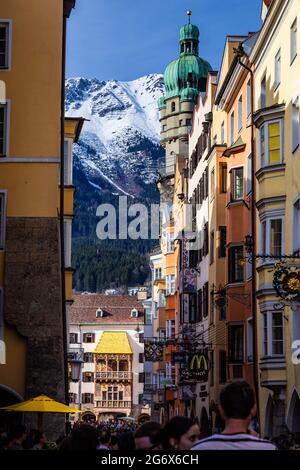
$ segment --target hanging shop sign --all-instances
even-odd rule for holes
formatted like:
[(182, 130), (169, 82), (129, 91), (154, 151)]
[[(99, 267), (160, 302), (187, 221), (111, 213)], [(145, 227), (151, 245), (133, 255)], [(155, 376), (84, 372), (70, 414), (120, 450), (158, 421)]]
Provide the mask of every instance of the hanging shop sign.
[(209, 367), (209, 363), (208, 358), (206, 352), (196, 352), (188, 356), (188, 362), (186, 367), (181, 369), (180, 374), (180, 379), (181, 383), (202, 383), (208, 381)]
[(283, 300), (292, 302), (296, 301), (300, 301), (300, 265), (289, 265), (283, 262), (280, 262), (275, 266), (275, 270), (273, 276), (273, 285), (275, 289), (278, 296)]
[(154, 362), (158, 362), (163, 360), (164, 344), (164, 342), (145, 341), (144, 346), (144, 351), (145, 361)]

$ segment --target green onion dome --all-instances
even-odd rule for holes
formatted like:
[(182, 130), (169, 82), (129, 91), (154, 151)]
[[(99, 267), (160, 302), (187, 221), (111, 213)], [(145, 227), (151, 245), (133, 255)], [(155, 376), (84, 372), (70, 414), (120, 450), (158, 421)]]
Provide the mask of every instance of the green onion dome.
[(185, 24), (180, 30), (180, 41), (191, 40), (199, 40), (199, 35), (200, 35), (198, 27), (194, 25), (190, 24)]
[(191, 101), (196, 102), (198, 97), (199, 93), (198, 89), (194, 88), (191, 88), (188, 82), (188, 86), (181, 91), (180, 97), (181, 101)]

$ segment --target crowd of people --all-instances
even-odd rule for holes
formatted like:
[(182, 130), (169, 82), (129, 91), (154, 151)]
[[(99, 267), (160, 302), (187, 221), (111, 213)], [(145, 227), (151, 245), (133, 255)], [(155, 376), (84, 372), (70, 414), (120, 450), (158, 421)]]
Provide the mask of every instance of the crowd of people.
[(0, 446), (0, 450), (41, 450), (53, 448), (63, 451), (83, 450), (116, 451), (124, 452), (138, 450), (194, 451), (210, 450), (300, 450), (300, 436), (288, 433), (271, 440), (267, 437), (261, 438), (250, 426), (253, 419), (257, 413), (254, 392), (246, 382), (235, 382), (226, 386), (221, 393), (220, 400), (220, 413), (224, 420), (224, 428), (222, 432), (206, 437), (201, 436), (201, 430), (196, 422), (186, 417), (178, 416), (174, 417), (163, 426), (151, 420), (139, 425), (134, 422), (113, 421), (94, 423), (76, 422), (68, 436), (63, 436), (55, 443), (50, 446), (44, 433), (36, 430), (27, 433), (25, 426), (19, 426), (9, 435), (2, 432)]

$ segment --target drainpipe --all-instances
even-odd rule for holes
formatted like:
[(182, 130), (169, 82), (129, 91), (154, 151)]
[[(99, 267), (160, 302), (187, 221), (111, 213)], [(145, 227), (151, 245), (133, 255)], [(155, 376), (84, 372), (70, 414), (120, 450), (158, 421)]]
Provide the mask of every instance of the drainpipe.
[[(253, 245), (251, 257), (252, 257), (252, 284), (251, 299), (253, 323), (253, 378), (256, 398), (257, 410), (258, 423), (260, 418), (259, 408), (259, 393), (258, 360), (258, 355), (257, 332), (258, 324), (256, 300), (256, 260), (255, 256), (256, 250), (256, 207), (255, 203), (256, 199), (255, 194), (255, 155), (254, 122), (253, 123), (254, 113), (254, 74), (251, 68), (242, 62), (240, 55), (239, 62), (240, 66), (247, 70), (250, 74), (251, 78), (251, 158), (252, 167), (251, 170), (251, 191), (252, 195), (251, 200), (251, 229), (253, 241)], [(245, 54), (241, 46), (243, 57)], [(240, 49), (237, 51), (240, 53)]]
[(60, 247), (61, 269), (61, 294), (62, 310), (63, 332), (64, 375), (65, 383), (65, 403), (69, 405), (69, 398), (68, 391), (69, 387), (68, 378), (68, 355), (67, 332), (66, 303), (65, 271), (65, 257), (64, 234), (64, 135), (65, 113), (65, 80), (66, 58), (66, 37), (67, 17), (64, 12), (63, 19), (62, 44), (62, 59), (61, 82), (61, 118), (60, 131), (61, 135), (60, 152), (60, 212), (59, 216), (60, 228)]

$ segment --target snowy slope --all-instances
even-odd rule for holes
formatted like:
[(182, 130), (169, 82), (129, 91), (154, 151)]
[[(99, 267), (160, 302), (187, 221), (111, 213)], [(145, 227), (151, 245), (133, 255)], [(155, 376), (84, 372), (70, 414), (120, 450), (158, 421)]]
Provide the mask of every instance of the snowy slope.
[(114, 80), (106, 81), (100, 81), (96, 79), (71, 78), (66, 81), (66, 115), (71, 117), (78, 116), (88, 119), (85, 123), (79, 144), (75, 146), (75, 169), (83, 173), (89, 183), (97, 192), (109, 183), (112, 191), (119, 194), (140, 195), (147, 190), (147, 185), (153, 185), (155, 180), (158, 160), (161, 155), (161, 150), (159, 146), (159, 122), (157, 106), (157, 99), (163, 94), (163, 81), (161, 75), (152, 74), (130, 82), (122, 82)]

